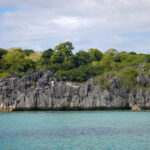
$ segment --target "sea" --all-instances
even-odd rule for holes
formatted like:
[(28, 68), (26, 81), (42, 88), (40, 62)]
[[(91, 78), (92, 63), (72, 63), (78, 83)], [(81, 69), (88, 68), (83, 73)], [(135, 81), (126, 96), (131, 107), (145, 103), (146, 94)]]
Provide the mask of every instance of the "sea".
[(150, 150), (150, 111), (23, 111), (21, 112), (0, 113), (0, 150)]

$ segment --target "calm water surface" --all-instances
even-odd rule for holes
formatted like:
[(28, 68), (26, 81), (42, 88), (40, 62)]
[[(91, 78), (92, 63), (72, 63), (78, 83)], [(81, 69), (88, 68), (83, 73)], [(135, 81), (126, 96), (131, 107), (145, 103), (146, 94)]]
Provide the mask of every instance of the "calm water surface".
[(80, 112), (22, 112), (4, 113), (0, 113), (0, 150), (150, 150), (150, 112), (142, 112), (120, 111), (87, 111), (83, 112), (79, 111)]

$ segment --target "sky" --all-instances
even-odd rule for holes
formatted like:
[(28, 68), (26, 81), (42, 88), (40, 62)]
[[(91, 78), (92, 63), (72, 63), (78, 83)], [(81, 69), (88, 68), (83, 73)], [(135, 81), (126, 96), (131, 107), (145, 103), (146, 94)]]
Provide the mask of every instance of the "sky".
[(134, 51), (138, 53), (150, 53), (150, 0), (0, 0), (0, 48), (21, 47), (24, 49), (30, 48), (40, 52), (49, 48), (53, 48), (60, 43), (67, 41), (72, 42), (75, 48), (75, 52), (82, 49), (87, 50), (90, 48), (97, 48), (103, 52), (110, 48), (114, 48), (120, 51)]

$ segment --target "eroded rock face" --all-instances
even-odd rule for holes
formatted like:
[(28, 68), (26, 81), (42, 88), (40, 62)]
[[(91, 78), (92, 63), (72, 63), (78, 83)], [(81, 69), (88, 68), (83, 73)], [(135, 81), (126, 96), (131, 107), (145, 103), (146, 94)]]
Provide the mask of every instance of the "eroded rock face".
[[(9, 78), (5, 80), (0, 80), (0, 110), (13, 110), (36, 109), (47, 109), (51, 110), (72, 109), (100, 109), (104, 108), (113, 109), (117, 109), (125, 108), (129, 105), (131, 107), (137, 107), (150, 108), (150, 90), (146, 91), (142, 89), (134, 89), (129, 92), (126, 92), (121, 89), (121, 80), (113, 76), (110, 77), (111, 91), (107, 90), (104, 90), (99, 86), (91, 80), (87, 81), (84, 85), (77, 86), (72, 83), (65, 81), (58, 81), (53, 75), (52, 71), (40, 71), (35, 73), (31, 72), (27, 74), (21, 78)], [(139, 81), (140, 84), (145, 84), (146, 79), (146, 83), (148, 79), (147, 76), (145, 80), (142, 78), (142, 82)]]

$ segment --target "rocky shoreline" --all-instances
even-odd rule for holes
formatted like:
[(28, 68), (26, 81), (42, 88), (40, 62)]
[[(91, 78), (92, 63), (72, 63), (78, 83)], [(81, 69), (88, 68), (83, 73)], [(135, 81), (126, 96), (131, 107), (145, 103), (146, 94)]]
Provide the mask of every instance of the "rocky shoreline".
[[(129, 109), (133, 109), (137, 110), (142, 109), (150, 109), (150, 89), (145, 90), (142, 88), (135, 88), (129, 91), (126, 91), (121, 88), (121, 79), (118, 78), (110, 74), (110, 83), (111, 91), (104, 89), (96, 83), (89, 79), (85, 84), (78, 86), (73, 83), (65, 81), (59, 80), (55, 77), (51, 71), (42, 71), (44, 70), (36, 72), (30, 72), (25, 75), (21, 78), (17, 77), (10, 77), (5, 80), (0, 79), (0, 111), (5, 111), (38, 110), (104, 110)], [(137, 78), (137, 82), (142, 85), (150, 83), (150, 79), (146, 76), (140, 75)]]

